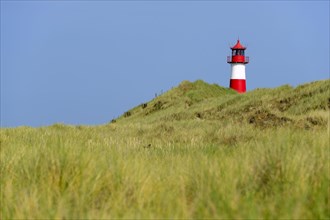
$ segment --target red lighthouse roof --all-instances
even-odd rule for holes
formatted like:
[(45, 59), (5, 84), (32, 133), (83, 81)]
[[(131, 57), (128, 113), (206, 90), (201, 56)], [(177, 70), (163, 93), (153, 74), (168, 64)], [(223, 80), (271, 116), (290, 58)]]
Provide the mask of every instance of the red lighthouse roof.
[(231, 49), (241, 49), (245, 50), (247, 48), (245, 47), (241, 44), (240, 45), (240, 41), (238, 39), (236, 44), (236, 46), (235, 44), (232, 48), (231, 46)]

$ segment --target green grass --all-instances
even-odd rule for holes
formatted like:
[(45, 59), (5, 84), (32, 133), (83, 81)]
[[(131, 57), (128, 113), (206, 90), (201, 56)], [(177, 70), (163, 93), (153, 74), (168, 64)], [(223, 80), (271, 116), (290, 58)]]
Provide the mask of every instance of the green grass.
[(1, 192), (0, 219), (53, 219), (166, 218), (223, 218), (236, 219), (240, 218), (293, 219), (330, 219), (329, 187), (330, 183), (329, 133), (330, 81), (324, 80), (295, 87), (285, 86), (273, 89), (259, 89), (240, 95), (228, 89), (198, 81), (192, 83), (185, 81), (177, 87), (143, 105), (138, 106), (119, 118), (115, 122), (99, 126), (71, 126), (59, 124), (39, 128), (21, 127), (1, 130), (1, 176), (0, 180)]

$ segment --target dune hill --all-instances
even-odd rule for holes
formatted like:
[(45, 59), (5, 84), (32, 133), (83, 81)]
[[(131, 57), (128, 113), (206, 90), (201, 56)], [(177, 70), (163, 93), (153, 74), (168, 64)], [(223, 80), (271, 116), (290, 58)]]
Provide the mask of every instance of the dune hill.
[(153, 99), (126, 112), (120, 117), (106, 124), (97, 126), (76, 126), (60, 124), (40, 128), (22, 127), (1, 129), (0, 144), (1, 197), (0, 212), (0, 219), (182, 219), (330, 219), (329, 185), (330, 187), (329, 135), (330, 79), (309, 83), (294, 88), (287, 85), (272, 89), (257, 89), (243, 94), (215, 85), (210, 85), (200, 80), (195, 82), (184, 81), (178, 86)]
[(126, 112), (116, 120), (119, 122), (143, 122), (152, 123), (193, 120), (206, 120), (231, 121), (253, 124), (259, 127), (267, 127), (292, 125), (302, 128), (308, 128), (327, 125), (328, 113), (330, 106), (330, 80), (317, 81), (301, 85), (294, 88), (288, 85), (272, 89), (257, 89), (243, 94), (239, 94), (230, 89), (221, 87), (215, 84), (209, 84), (201, 80), (193, 82), (184, 81), (178, 86), (155, 98), (149, 102), (140, 105)]

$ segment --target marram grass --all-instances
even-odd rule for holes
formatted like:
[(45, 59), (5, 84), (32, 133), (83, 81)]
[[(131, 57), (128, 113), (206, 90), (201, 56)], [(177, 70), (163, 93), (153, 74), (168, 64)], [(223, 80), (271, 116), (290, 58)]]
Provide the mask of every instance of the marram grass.
[[(329, 80), (294, 89), (285, 87), (262, 92), (257, 90), (243, 95), (238, 95), (220, 88), (210, 87), (199, 81), (199, 84), (185, 85), (191, 97), (197, 92), (190, 89), (206, 86), (200, 96), (191, 99), (183, 94), (175, 94), (175, 89), (142, 107), (131, 110), (131, 115), (118, 119), (117, 122), (95, 127), (56, 125), (38, 128), (21, 127), (10, 129), (1, 128), (1, 177), (0, 181), (1, 191), (0, 219), (134, 219), (138, 218), (149, 219), (163, 218), (174, 219), (248, 219), (262, 218), (269, 219), (330, 219), (329, 188), (330, 183), (329, 114), (328, 104), (329, 98)], [(310, 96), (299, 99), (300, 89)], [(159, 101), (168, 106), (152, 108)], [(246, 110), (245, 114), (234, 116), (240, 110)], [(279, 103), (281, 109), (272, 108)], [(291, 101), (294, 105), (286, 107)], [(210, 94), (216, 89), (215, 95)]]

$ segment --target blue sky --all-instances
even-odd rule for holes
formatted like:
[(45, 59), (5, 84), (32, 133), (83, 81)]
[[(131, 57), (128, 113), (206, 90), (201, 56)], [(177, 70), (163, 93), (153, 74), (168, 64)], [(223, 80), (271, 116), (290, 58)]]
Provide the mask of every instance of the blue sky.
[(226, 56), (230, 54), (229, 47), (235, 44), (238, 37), (243, 45), (248, 47), (246, 53), (251, 59), (246, 68), (248, 90), (263, 87), (275, 87), (285, 84), (295, 86), (302, 83), (329, 78), (329, 1), (157, 1), (5, 1), (1, 0), (1, 127), (30, 126), (43, 126), (58, 123), (92, 125), (107, 123), (130, 108), (154, 98), (155, 94), (172, 88), (184, 80), (194, 81), (198, 79), (228, 87), (230, 75), (230, 65), (226, 63)]

